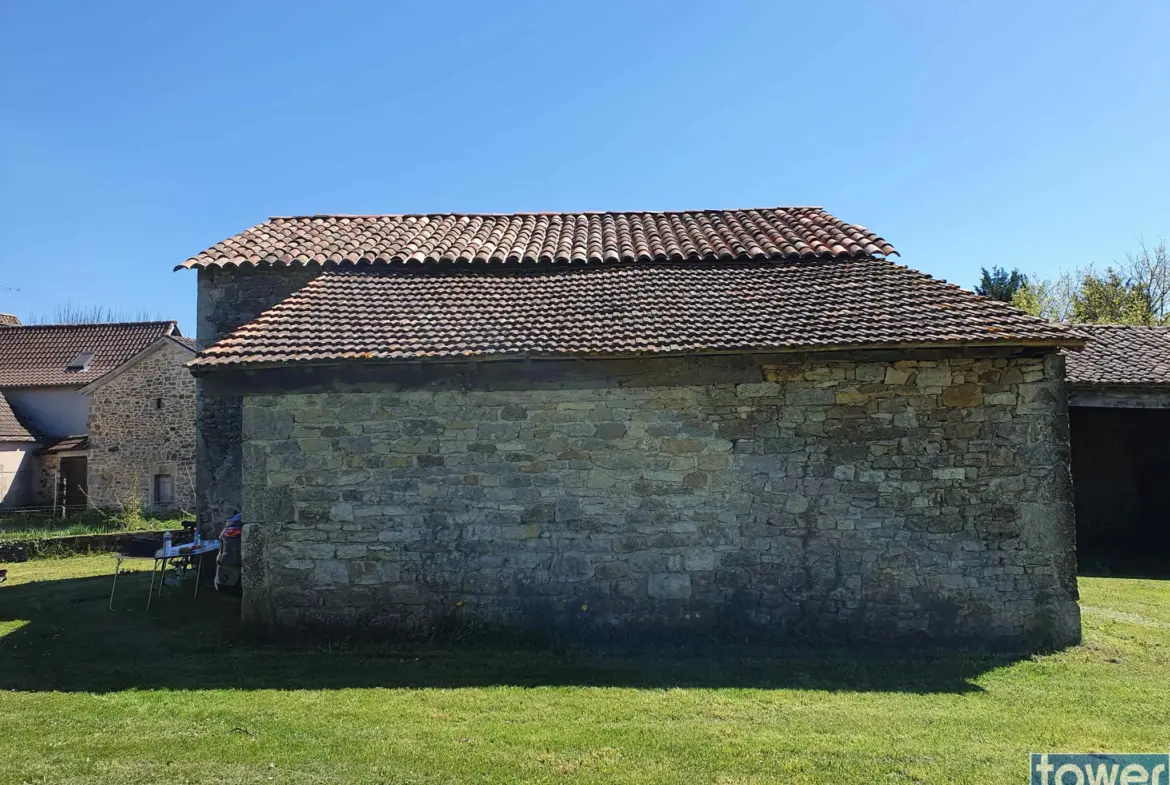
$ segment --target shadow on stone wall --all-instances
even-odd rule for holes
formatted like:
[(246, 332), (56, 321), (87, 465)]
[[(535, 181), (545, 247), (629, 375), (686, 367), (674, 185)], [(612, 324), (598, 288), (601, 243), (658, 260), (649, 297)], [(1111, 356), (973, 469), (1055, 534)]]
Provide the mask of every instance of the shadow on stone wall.
[(113, 692), (128, 689), (335, 689), (360, 687), (449, 689), (497, 685), (535, 686), (568, 685), (643, 688), (738, 688), (929, 693), (979, 692), (976, 677), (1018, 659), (1007, 655), (978, 652), (918, 653), (911, 655), (887, 652), (798, 647), (751, 647), (712, 643), (682, 647), (664, 646), (638, 652), (544, 645), (532, 641), (471, 639), (452, 642), (336, 642), (261, 643), (248, 636), (238, 621), (238, 601), (215, 593), (211, 586), (192, 599), (192, 585), (168, 589), (149, 611), (143, 610), (148, 577), (141, 572), (120, 577), (115, 611), (107, 610), (110, 577), (95, 577), (0, 586), (0, 633), (14, 621), (19, 624), (0, 639), (0, 690)]

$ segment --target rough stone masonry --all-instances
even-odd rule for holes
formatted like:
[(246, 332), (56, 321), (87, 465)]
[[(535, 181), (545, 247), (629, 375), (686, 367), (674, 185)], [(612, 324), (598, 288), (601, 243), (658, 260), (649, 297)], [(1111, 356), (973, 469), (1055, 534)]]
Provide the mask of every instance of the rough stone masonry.
[[(204, 529), (217, 530), (227, 518), (239, 511), (242, 503), (240, 486), (241, 400), (238, 394), (213, 394), (199, 383), (196, 394), (196, 458), (197, 518)], [(318, 274), (319, 270), (301, 267), (288, 269), (218, 268), (200, 269), (198, 280), (198, 311), (197, 340), (200, 347), (205, 348), (278, 303)]]
[(533, 377), (509, 384), (488, 363), (416, 381), (399, 368), (376, 383), (319, 385), (314, 392), (243, 395), (243, 502), (246, 518), (244, 615), (260, 624), (419, 627), (450, 619), (606, 635), (662, 630), (746, 634), (775, 639), (803, 635), (895, 643), (931, 639), (1010, 645), (1067, 644), (1079, 639), (1063, 359), (1052, 353), (1040, 356), (841, 360), (842, 355), (654, 359), (544, 363)]
[[(92, 505), (113, 509), (140, 506), (152, 512), (193, 509), (195, 501), (195, 437), (194, 406), (196, 395), (196, 382), (184, 365), (191, 357), (190, 351), (168, 340), (152, 354), (97, 388), (89, 395), (89, 489)], [(158, 473), (172, 477), (174, 498), (166, 502), (153, 498), (152, 479)]]

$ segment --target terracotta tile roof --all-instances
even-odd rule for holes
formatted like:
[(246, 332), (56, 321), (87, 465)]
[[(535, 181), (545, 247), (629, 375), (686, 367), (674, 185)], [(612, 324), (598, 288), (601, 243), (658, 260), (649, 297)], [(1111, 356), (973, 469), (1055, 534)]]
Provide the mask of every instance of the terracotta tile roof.
[(88, 435), (75, 435), (61, 438), (44, 449), (43, 453), (57, 453), (79, 451), (84, 451), (89, 449)]
[[(83, 385), (95, 380), (132, 357), (161, 336), (177, 332), (177, 324), (171, 321), (101, 324), (0, 326), (0, 388), (40, 386)], [(91, 352), (94, 356), (85, 371), (66, 371), (67, 366), (82, 352)]]
[(893, 246), (863, 227), (848, 224), (815, 206), (755, 209), (666, 212), (552, 213), (275, 217), (209, 248), (176, 268), (277, 264), (374, 263), (406, 264), (415, 263), (546, 264), (748, 259), (870, 258), (897, 254)]
[(1069, 384), (1111, 386), (1170, 386), (1170, 327), (1150, 327), (1119, 325), (1086, 325), (1078, 324), (1071, 327), (1089, 338), (1085, 348), (1078, 352), (1069, 352), (1066, 359), (1066, 378)]
[(30, 429), (18, 418), (6, 397), (0, 392), (0, 442), (36, 442), (36, 438)]
[(827, 262), (708, 264), (653, 264), (533, 269), (469, 269), (335, 268), (327, 271), (286, 300), (201, 353), (192, 365), (327, 361), (339, 359), (514, 356), (547, 357), (880, 346), (976, 344), (1080, 345), (1082, 339), (1067, 329), (885, 260), (868, 259)]

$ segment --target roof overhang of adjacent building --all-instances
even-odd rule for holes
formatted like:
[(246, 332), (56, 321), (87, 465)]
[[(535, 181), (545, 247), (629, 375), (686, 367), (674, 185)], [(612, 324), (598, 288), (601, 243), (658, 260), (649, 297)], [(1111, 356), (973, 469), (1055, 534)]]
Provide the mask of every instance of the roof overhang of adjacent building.
[[(81, 387), (94, 381), (118, 367), (162, 337), (177, 334), (177, 323), (172, 321), (94, 324), (28, 325), (0, 325), (0, 388)], [(92, 357), (83, 370), (68, 370), (70, 364), (82, 353), (93, 353)]]
[(1068, 356), (1066, 363), (1066, 378), (1070, 386), (1087, 389), (1095, 388), (1170, 389), (1170, 327), (1097, 324), (1075, 324), (1070, 327), (1088, 338), (1084, 350)]

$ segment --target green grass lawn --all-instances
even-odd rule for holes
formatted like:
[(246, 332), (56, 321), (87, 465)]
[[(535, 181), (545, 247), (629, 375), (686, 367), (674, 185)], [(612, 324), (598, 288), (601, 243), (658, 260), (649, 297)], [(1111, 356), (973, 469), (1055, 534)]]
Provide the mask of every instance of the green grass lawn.
[(163, 517), (142, 517), (130, 525), (114, 517), (89, 512), (64, 518), (55, 518), (39, 516), (11, 515), (0, 519), (0, 541), (42, 539), (65, 536), (73, 536), (135, 531), (160, 531), (166, 529), (179, 529), (183, 517), (178, 515)]
[(6, 565), (10, 581), (0, 586), (0, 783), (343, 783), (555, 782), (560, 783), (1026, 783), (1028, 751), (1165, 751), (1170, 743), (1170, 581), (1083, 579), (1085, 644), (1069, 651), (1019, 660), (991, 655), (945, 654), (892, 659), (846, 651), (738, 649), (636, 656), (496, 645), (261, 644), (243, 638), (235, 620), (236, 601), (209, 591), (192, 600), (189, 586), (171, 590), (148, 612), (144, 611), (145, 575), (131, 575), (121, 584), (117, 612), (106, 610), (112, 560), (104, 555)]

